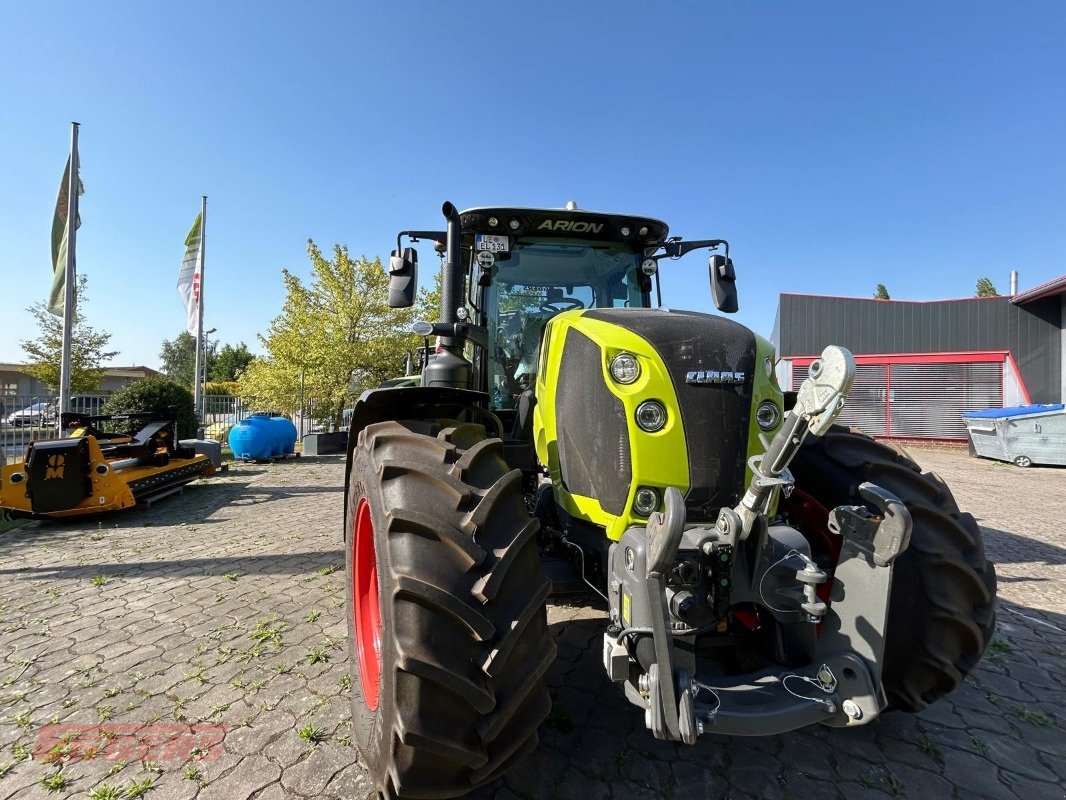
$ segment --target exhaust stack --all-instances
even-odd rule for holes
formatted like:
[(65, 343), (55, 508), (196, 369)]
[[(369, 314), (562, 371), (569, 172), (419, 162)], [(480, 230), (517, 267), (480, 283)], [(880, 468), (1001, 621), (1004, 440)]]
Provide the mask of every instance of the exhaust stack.
[(1010, 296), (1015, 296), (1018, 291), (1019, 270), (1015, 269), (1010, 272)]

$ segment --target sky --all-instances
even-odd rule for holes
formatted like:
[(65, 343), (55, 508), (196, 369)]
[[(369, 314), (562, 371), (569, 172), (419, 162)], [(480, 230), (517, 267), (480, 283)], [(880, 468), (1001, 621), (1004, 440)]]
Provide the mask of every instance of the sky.
[[(83, 195), (76, 260), (88, 280), (88, 323), (111, 333), (116, 365), (159, 365), (160, 344), (184, 329), (184, 313), (175, 286), (186, 237), (204, 194), (208, 196), (205, 323), (223, 341), (253, 348), (284, 300), (280, 269), (308, 274), (307, 240), (386, 260), (398, 230), (441, 228), (440, 204), (560, 207), (572, 199), (582, 208), (661, 217), (678, 236), (729, 239), (738, 278), (741, 322), (769, 336), (780, 292), (868, 296), (883, 282), (895, 300), (970, 296), (982, 275), (1006, 293), (1010, 269), (1019, 269), (1023, 291), (1066, 273), (1066, 4), (1059, 2), (815, 3), (455, 2), (31, 3), (9, 4), (0, 31), (0, 362), (22, 361), (20, 342), (36, 333), (27, 306), (46, 297), (51, 281), (50, 226), (73, 121), (79, 121)], [(704, 256), (693, 254), (660, 269), (665, 306), (712, 311)], [(423, 244), (423, 283), (437, 261)]]

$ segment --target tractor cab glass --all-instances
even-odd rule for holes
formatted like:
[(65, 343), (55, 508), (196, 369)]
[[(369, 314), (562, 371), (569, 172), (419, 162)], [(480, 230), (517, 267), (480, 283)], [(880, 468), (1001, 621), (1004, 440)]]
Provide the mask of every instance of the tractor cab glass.
[(483, 304), (488, 330), (488, 385), (493, 407), (497, 409), (514, 409), (520, 394), (533, 385), (543, 331), (548, 319), (563, 311), (597, 308), (648, 307), (650, 280), (640, 269), (641, 255), (621, 245), (560, 240), (518, 240), (512, 244), (510, 252), (497, 253), (491, 268), (491, 282), (484, 292)]

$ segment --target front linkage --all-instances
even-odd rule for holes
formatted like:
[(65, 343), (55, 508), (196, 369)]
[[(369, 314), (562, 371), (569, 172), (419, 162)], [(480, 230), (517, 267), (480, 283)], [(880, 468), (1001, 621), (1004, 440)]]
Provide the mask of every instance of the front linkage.
[[(604, 665), (612, 680), (624, 682), (627, 698), (645, 710), (645, 723), (657, 738), (694, 743), (703, 732), (743, 735), (775, 734), (815, 723), (839, 726), (864, 724), (877, 717), (887, 704), (880, 682), (893, 561), (908, 547), (912, 524), (910, 514), (898, 497), (868, 482), (860, 487), (861, 496), (880, 513), (873, 516), (865, 506), (840, 506), (829, 512), (828, 531), (840, 538), (840, 556), (833, 574), (828, 605), (817, 593), (830, 576), (812, 560), (810, 546), (801, 533), (785, 524), (769, 524), (767, 514), (781, 492), (790, 493), (793, 481), (788, 468), (807, 435), (822, 436), (838, 417), (854, 378), (854, 359), (846, 349), (829, 346), (813, 365), (778, 433), (767, 445), (765, 454), (751, 459), (752, 481), (737, 507), (722, 509), (715, 526), (686, 526), (684, 499), (676, 487), (665, 491), (665, 512), (652, 515), (646, 528), (631, 527), (611, 549), (609, 594), (612, 621), (604, 640)], [(787, 644), (791, 668), (777, 664), (740, 675), (725, 674), (697, 661), (698, 639), (702, 634), (727, 631), (729, 608), (739, 603), (754, 603), (771, 614)], [(711, 609), (710, 623), (693, 629), (682, 622), (686, 609), (699, 602)], [(684, 569), (710, 586), (698, 596), (668, 577)]]

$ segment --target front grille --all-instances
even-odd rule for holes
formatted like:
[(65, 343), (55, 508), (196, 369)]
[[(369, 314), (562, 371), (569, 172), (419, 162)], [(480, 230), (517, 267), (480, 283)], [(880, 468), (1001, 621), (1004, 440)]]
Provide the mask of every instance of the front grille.
[[(690, 480), (686, 503), (690, 521), (713, 521), (721, 507), (737, 505), (744, 487), (744, 476), (756, 354), (755, 336), (747, 328), (722, 317), (694, 312), (635, 309), (599, 310), (587, 311), (585, 316), (621, 326), (642, 337), (655, 348), (670, 375), (680, 407), (685, 434)], [(688, 371), (744, 372), (744, 382), (736, 385), (712, 384), (690, 385), (685, 381)]]
[(596, 498), (606, 513), (618, 516), (624, 513), (632, 478), (632, 470), (627, 422), (623, 404), (607, 387), (602, 377), (602, 352), (600, 347), (586, 335), (572, 328), (566, 334), (559, 373), (556, 406), (560, 471), (564, 487), (572, 494)]

